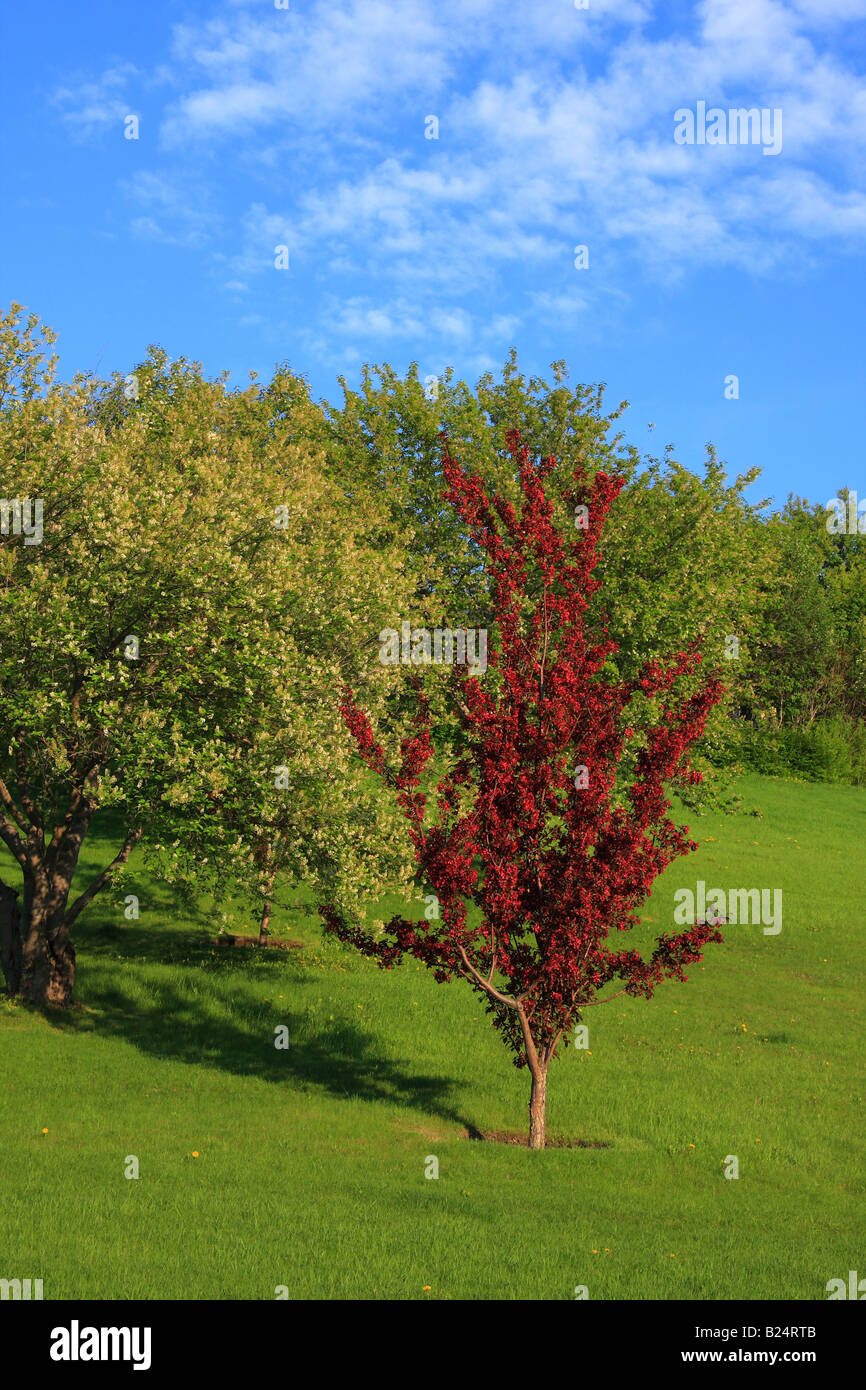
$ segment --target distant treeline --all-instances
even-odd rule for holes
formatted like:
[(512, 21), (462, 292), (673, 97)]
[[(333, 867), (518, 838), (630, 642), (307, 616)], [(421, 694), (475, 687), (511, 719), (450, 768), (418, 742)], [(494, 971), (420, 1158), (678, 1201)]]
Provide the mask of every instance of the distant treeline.
[[(58, 380), (53, 332), (17, 303), (0, 315), (0, 962), (10, 991), (41, 1005), (67, 1006), (75, 977), (74, 924), (98, 892), (120, 893), (125, 866), (137, 845), (160, 880), (225, 902), (241, 882), (265, 930), (284, 885), (303, 884), (355, 924), (385, 891), (421, 892), (393, 786), (372, 785), (341, 717), (341, 696), (351, 688), (392, 751), (410, 730), (416, 679), (423, 685), (434, 725), (437, 770), (463, 750), (454, 633), (471, 628), (479, 679), (497, 690), (497, 633), (484, 554), (444, 495), (442, 447), (492, 487), (500, 524), (519, 532), (519, 458), (506, 449), (507, 433), (518, 429), (530, 459), (557, 456), (544, 488), (555, 524), (578, 539), (596, 495), (588, 480), (601, 470), (625, 476), (601, 538), (601, 562), (587, 594), (592, 641), (605, 625), (616, 646), (609, 673), (631, 681), (645, 664), (701, 643), (704, 662), (683, 681), (678, 698), (690, 699), (708, 670), (723, 674), (727, 692), (707, 724), (696, 761), (706, 778), (681, 793), (695, 809), (742, 806), (737, 770), (866, 782), (866, 541), (845, 489), (829, 529), (826, 505), (791, 498), (780, 513), (744, 498), (759, 470), (730, 481), (711, 448), (699, 474), (672, 458), (645, 458), (626, 442), (598, 387), (570, 386), (564, 364), (554, 364), (552, 382), (522, 376), (513, 352), (498, 380), (487, 374), (476, 385), (370, 368), (337, 405), (313, 401), (307, 382), (287, 365), (237, 388), (156, 347), (129, 373)], [(633, 733), (613, 791), (627, 799), (639, 751), (668, 707), (639, 688), (629, 707)], [(95, 816), (111, 812), (117, 855), (77, 896), (71, 890)], [(539, 611), (545, 571), (528, 559), (526, 611)], [(424, 672), (425, 633), (443, 636)], [(421, 645), (403, 661), (404, 636), (421, 630)]]
[[(269, 382), (231, 393), (224, 378), (206, 387), (199, 366), (153, 348), (135, 371), (92, 386), (92, 423), (109, 435), (143, 414), (155, 424), (183, 411), (191, 391), (199, 393), (195, 431), (207, 433), (206, 402), (212, 399), (215, 432), (227, 393), (243, 395), (244, 431), (298, 444), (353, 511), (353, 542), (397, 562), (402, 581), (388, 624), (483, 628), (491, 620), (486, 576), (481, 558), (442, 494), (441, 435), (447, 433), (453, 454), (516, 502), (518, 495), (514, 467), (504, 447), (506, 431), (517, 428), (534, 456), (551, 455), (590, 471), (619, 470), (628, 480), (605, 530), (601, 590), (592, 603), (620, 648), (615, 662), (623, 675), (633, 674), (644, 661), (702, 638), (705, 664), (722, 669), (729, 695), (714, 714), (701, 748), (706, 770), (748, 768), (767, 773), (863, 784), (866, 780), (866, 514), (856, 530), (856, 496), (840, 483), (838, 511), (791, 495), (781, 509), (745, 500), (759, 468), (730, 479), (711, 444), (699, 472), (678, 463), (670, 445), (660, 459), (639, 454), (617, 424), (627, 404), (606, 411), (603, 386), (570, 385), (565, 363), (552, 363), (550, 380), (523, 375), (513, 349), (498, 379), (486, 373), (473, 388), (448, 373), (422, 379), (414, 364), (403, 377), (387, 365), (364, 369), (358, 390), (340, 377), (341, 403), (313, 402), (306, 379), (282, 363)], [(565, 529), (579, 525), (558, 472), (552, 485), (559, 522)], [(326, 524), (344, 525), (337, 507)], [(378, 651), (378, 633), (370, 633), (370, 653)]]
[[(744, 767), (765, 773), (866, 784), (866, 519), (848, 488), (839, 486), (837, 508), (791, 496), (780, 510), (746, 501), (745, 491), (759, 476), (758, 468), (730, 480), (711, 445), (699, 473), (676, 462), (670, 447), (660, 459), (638, 455), (615, 426), (627, 404), (605, 413), (602, 387), (570, 386), (565, 363), (553, 364), (551, 381), (523, 376), (513, 351), (498, 381), (488, 373), (473, 390), (450, 375), (421, 380), (413, 367), (403, 379), (387, 366), (365, 371), (359, 390), (343, 386), (343, 402), (324, 411), (323, 436), (331, 470), (344, 489), (371, 488), (387, 503), (395, 530), (404, 538), (420, 611), (430, 618), (482, 627), (487, 612), (486, 576), (455, 518), (441, 502), (440, 431), (447, 432), (454, 455), (516, 500), (512, 465), (502, 447), (506, 431), (517, 427), (535, 456), (553, 455), (591, 471), (618, 469), (629, 478), (605, 530), (602, 588), (595, 604), (620, 648), (617, 663), (622, 674), (633, 674), (644, 660), (702, 636), (706, 664), (722, 666), (729, 693), (702, 742), (708, 768)], [(566, 528), (580, 523), (560, 498), (559, 521)]]

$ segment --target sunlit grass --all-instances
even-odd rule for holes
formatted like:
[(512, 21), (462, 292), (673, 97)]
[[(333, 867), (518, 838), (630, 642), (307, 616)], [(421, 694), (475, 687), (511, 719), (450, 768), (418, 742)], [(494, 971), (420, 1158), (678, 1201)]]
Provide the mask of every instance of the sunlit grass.
[[(760, 803), (764, 816), (704, 817), (690, 822), (701, 851), (670, 868), (647, 905), (645, 935), (672, 927), (673, 891), (679, 886), (782, 887), (785, 925), (777, 937), (755, 927), (731, 927), (684, 984), (667, 983), (650, 1003), (623, 998), (587, 1013), (589, 1051), (569, 1048), (550, 1070), (549, 1130), (606, 1146), (530, 1151), (469, 1139), (466, 1130), (524, 1130), (529, 1089), (468, 987), (438, 985), (414, 962), (387, 973), (321, 937), (315, 918), (296, 913), (291, 928), (305, 949), (283, 953), (214, 948), (203, 940), (203, 923), (174, 914), (169, 896), (139, 870), (140, 921), (98, 900), (79, 926), (78, 1008), (54, 1018), (0, 1004), (0, 1277), (43, 1278), (46, 1298), (271, 1298), (282, 1284), (293, 1298), (573, 1298), (575, 1285), (587, 1284), (591, 1298), (826, 1298), (825, 1285), (863, 1263), (863, 890), (866, 796), (862, 790), (750, 778), (742, 785), (749, 805)], [(290, 1049), (274, 1048), (275, 1027), (289, 1026)], [(739, 1180), (723, 1177), (727, 1157), (739, 1158)], [(423, 1177), (428, 1156), (439, 1158), (439, 1180)], [(95, 840), (86, 853), (97, 864), (109, 846)], [(138, 1181), (123, 1176), (133, 1154), (141, 1167)]]

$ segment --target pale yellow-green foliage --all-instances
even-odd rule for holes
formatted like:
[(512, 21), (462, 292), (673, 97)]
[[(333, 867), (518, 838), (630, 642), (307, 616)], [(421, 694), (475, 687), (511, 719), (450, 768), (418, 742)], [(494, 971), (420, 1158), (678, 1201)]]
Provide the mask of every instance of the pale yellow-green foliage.
[[(315, 440), (317, 409), (304, 389), (295, 390), (291, 410), (274, 413), (259, 386), (234, 391), (184, 362), (170, 367), (157, 350), (137, 372), (138, 401), (125, 399), (122, 377), (102, 387), (85, 377), (57, 387), (41, 374), (39, 330), (14, 307), (0, 319), (1, 384), (24, 381), (24, 390), (6, 390), (0, 411), (0, 498), (44, 499), (43, 543), (28, 548), (21, 537), (0, 536), (0, 770), (13, 787), (16, 756), (24, 752), (27, 786), (48, 819), (62, 813), (79, 784), (102, 806), (114, 806), (127, 826), (143, 823), (166, 878), (189, 878), (215, 868), (242, 873), (252, 892), (264, 885), (267, 863), (255, 850), (268, 842), (285, 878), (309, 881), (349, 911), (371, 893), (407, 879), (410, 861), (393, 803), (368, 785), (337, 707), (344, 682), (361, 691), (374, 716), (383, 709), (393, 671), (378, 664), (378, 629), (409, 604), (398, 537), (370, 543), (380, 526), (372, 499), (349, 498), (327, 478)], [(123, 654), (127, 637), (140, 641), (137, 661)], [(274, 786), (277, 766), (288, 768), (286, 789)], [(223, 807), (221, 823), (201, 811)]]

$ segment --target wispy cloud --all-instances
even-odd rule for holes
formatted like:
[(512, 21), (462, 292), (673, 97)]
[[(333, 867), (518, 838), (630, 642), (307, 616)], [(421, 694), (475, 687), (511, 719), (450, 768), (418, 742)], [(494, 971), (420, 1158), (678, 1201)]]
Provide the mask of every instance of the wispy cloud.
[(56, 90), (53, 95), (54, 101), (61, 111), (65, 123), (77, 135), (84, 138), (113, 124), (119, 125), (127, 115), (136, 113), (129, 94), (133, 82), (140, 76), (138, 68), (132, 62), (122, 62), (107, 69), (95, 80), (78, 79)]
[[(622, 272), (670, 282), (703, 267), (738, 266), (756, 274), (785, 274), (822, 246), (846, 251), (866, 238), (866, 91), (843, 42), (847, 25), (865, 13), (861, 0), (700, 0), (680, 32), (661, 31), (665, 13), (644, 0), (594, 0), (586, 11), (564, 3), (508, 6), (489, 0), (312, 0), (304, 9), (268, 10), (250, 0), (227, 0), (207, 22), (180, 24), (172, 34), (164, 72), (160, 169), (131, 183), (136, 234), (211, 248), (214, 272), (227, 295), (268, 284), (277, 244), (290, 247), (292, 285), (317, 294), (316, 322), (304, 326), (310, 340), (351, 352), (356, 342), (445, 341), (484, 354), (491, 321), (484, 297), (507, 277), (516, 302), (549, 319), (584, 322), (608, 296)], [(785, 123), (782, 154), (769, 160), (753, 145), (681, 146), (673, 140), (674, 111), (696, 104), (780, 109)], [(57, 95), (71, 125), (86, 133), (118, 117), (131, 79), (145, 80), (129, 62)], [(226, 164), (248, 192), (242, 210), (223, 208), (219, 245), (212, 234)], [(571, 260), (576, 243), (590, 246), (592, 274), (580, 280)], [(425, 139), (425, 117), (438, 118), (438, 139)]]
[(150, 171), (141, 171), (124, 182), (124, 190), (130, 202), (140, 210), (131, 220), (131, 230), (136, 236), (194, 249), (203, 248), (212, 240), (218, 221), (209, 205), (209, 190), (188, 182), (182, 187), (170, 177)]

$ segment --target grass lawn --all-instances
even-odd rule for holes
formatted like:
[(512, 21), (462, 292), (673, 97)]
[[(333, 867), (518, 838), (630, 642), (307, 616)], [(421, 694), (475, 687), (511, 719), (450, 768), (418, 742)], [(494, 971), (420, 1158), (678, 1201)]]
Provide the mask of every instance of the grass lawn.
[[(861, 789), (748, 777), (740, 788), (764, 815), (687, 817), (702, 848), (667, 870), (646, 908), (646, 934), (673, 928), (673, 890), (686, 886), (783, 888), (784, 930), (770, 937), (757, 926), (729, 927), (683, 984), (667, 983), (650, 1002), (625, 998), (587, 1012), (589, 1050), (566, 1049), (549, 1075), (549, 1132), (600, 1146), (531, 1150), (467, 1138), (470, 1130), (525, 1130), (529, 1074), (515, 1069), (474, 994), (463, 984), (440, 986), (413, 962), (386, 973), (334, 943), (323, 944), (316, 920), (301, 912), (276, 923), (305, 945), (296, 951), (214, 950), (200, 940), (207, 918), (183, 919), (162, 889), (139, 870), (140, 921), (98, 898), (78, 926), (77, 1009), (55, 1018), (0, 1002), (0, 1277), (43, 1278), (45, 1298), (272, 1299), (280, 1285), (295, 1299), (571, 1299), (582, 1284), (592, 1299), (825, 1299), (827, 1280), (865, 1269), (863, 1140), (866, 793)], [(84, 849), (87, 870), (105, 861), (111, 845), (95, 837)], [(277, 1051), (274, 1029), (287, 1024), (291, 1046)], [(140, 1162), (138, 1181), (123, 1176), (130, 1154)], [(728, 1155), (739, 1159), (739, 1179), (723, 1176)], [(439, 1179), (424, 1178), (428, 1157), (438, 1158)]]

